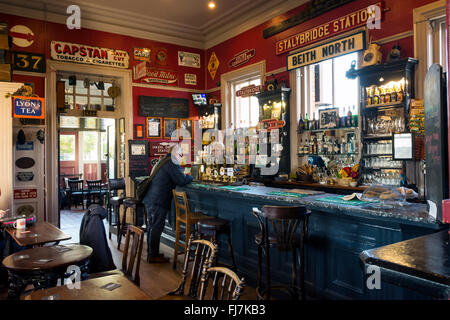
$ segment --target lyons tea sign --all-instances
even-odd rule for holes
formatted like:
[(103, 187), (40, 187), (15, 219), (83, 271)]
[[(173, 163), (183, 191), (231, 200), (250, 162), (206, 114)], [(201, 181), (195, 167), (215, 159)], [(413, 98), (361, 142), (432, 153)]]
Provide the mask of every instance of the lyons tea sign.
[(45, 98), (34, 97), (14, 96), (13, 99), (13, 117), (16, 118), (44, 119), (45, 115), (44, 112)]

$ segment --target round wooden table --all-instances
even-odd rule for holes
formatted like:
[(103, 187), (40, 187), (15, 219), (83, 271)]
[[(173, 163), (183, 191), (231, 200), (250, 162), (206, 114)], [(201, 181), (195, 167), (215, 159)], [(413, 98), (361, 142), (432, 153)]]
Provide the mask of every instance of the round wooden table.
[(18, 299), (28, 284), (34, 284), (35, 289), (47, 288), (56, 285), (57, 280), (69, 277), (68, 270), (69, 266), (75, 266), (79, 268), (82, 276), (87, 274), (89, 259), (93, 253), (93, 249), (84, 245), (71, 244), (73, 245), (60, 245), (45, 247), (40, 247), (24, 250), (13, 254), (5, 258), (2, 263), (8, 271), (8, 278), (9, 288), (8, 297)]

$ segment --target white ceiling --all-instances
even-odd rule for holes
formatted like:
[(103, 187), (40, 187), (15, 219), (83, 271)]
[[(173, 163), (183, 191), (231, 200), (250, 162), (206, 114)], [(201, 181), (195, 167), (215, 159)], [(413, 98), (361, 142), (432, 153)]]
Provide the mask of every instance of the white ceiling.
[(118, 33), (160, 41), (206, 49), (302, 4), (308, 0), (216, 0), (216, 9), (210, 10), (207, 6), (208, 0), (97, 0), (93, 1), (81, 0), (0, 0), (0, 12), (40, 19), (54, 22), (65, 23), (68, 16), (66, 12), (67, 6), (75, 4), (80, 6), (82, 27)]

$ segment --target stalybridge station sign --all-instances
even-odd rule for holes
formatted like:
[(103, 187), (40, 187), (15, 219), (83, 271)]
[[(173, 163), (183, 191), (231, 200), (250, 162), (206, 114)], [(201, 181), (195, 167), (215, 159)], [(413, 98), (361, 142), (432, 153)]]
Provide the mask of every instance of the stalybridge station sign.
[(129, 68), (129, 55), (127, 51), (94, 47), (86, 45), (76, 44), (58, 41), (51, 41), (51, 55), (52, 59), (56, 60), (80, 63), (107, 66), (121, 68)]

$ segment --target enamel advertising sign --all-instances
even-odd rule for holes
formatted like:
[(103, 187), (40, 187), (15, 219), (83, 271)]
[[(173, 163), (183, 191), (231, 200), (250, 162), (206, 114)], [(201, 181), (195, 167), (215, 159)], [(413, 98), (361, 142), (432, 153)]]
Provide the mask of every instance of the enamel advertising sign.
[(381, 17), (373, 16), (371, 15), (375, 15), (375, 11), (369, 9), (372, 7), (378, 7), (382, 13), (382, 3), (379, 2), (371, 6), (366, 7), (342, 17), (337, 18), (319, 26), (307, 30), (293, 35), (287, 38), (277, 41), (275, 45), (277, 55), (294, 50), (295, 49), (306, 46), (351, 30), (362, 26), (366, 25), (370, 18), (376, 21), (381, 20)]
[(326, 43), (309, 49), (303, 50), (287, 56), (287, 69), (288, 71), (322, 61), (365, 49), (365, 32), (363, 31), (349, 36)]
[(146, 76), (141, 79), (141, 82), (155, 84), (170, 85), (177, 86), (178, 84), (178, 73), (177, 71), (165, 70), (153, 68), (147, 68), (147, 71)]
[(45, 117), (44, 111), (45, 103), (45, 99), (43, 98), (35, 97), (13, 96), (13, 117), (16, 118), (44, 119)]
[(105, 66), (120, 68), (129, 68), (129, 56), (128, 52), (121, 50), (117, 50), (105, 48), (94, 47), (86, 45), (76, 44), (58, 41), (51, 41), (51, 58), (55, 60), (72, 62)]
[(229, 62), (229, 67), (237, 67), (242, 65), (246, 63), (252, 58), (255, 56), (256, 52), (256, 50), (254, 49), (247, 49), (235, 55)]

